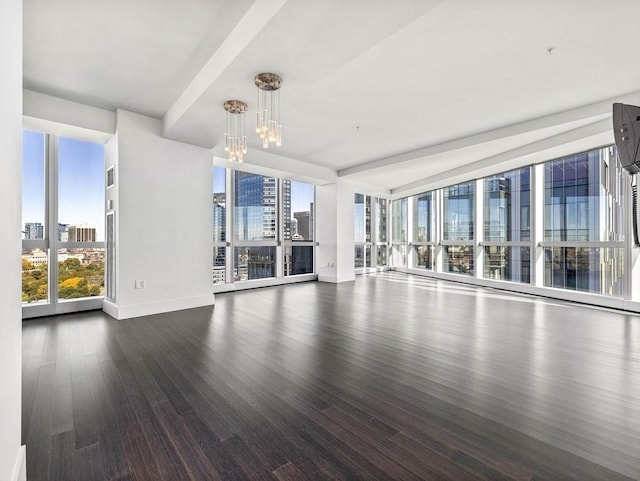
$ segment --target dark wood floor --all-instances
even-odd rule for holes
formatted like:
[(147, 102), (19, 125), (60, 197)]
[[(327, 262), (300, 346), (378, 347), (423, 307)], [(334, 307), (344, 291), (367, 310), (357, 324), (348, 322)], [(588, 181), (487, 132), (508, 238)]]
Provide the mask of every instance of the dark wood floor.
[(28, 480), (332, 480), (607, 480), (640, 479), (640, 316), (390, 273), (358, 277), (354, 283), (335, 285), (315, 282), (217, 295), (215, 306), (117, 322), (98, 311), (24, 322), (23, 332), (23, 442), (27, 444)]

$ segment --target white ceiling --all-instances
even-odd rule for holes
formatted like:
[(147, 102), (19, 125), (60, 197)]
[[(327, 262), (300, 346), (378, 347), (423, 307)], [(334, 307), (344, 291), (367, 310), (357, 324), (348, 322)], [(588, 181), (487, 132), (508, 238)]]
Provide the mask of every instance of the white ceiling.
[[(252, 133), (256, 95), (253, 77), (259, 72), (272, 71), (282, 75), (283, 146), (271, 152), (291, 159), (330, 168), (341, 176), (401, 195), (446, 178), (478, 175), (490, 167), (545, 160), (534, 156), (561, 153), (563, 148), (612, 141), (607, 125), (612, 101), (640, 101), (640, 63), (631, 49), (636, 43), (639, 0), (314, 0), (142, 0), (130, 1), (24, 0), (24, 86), (31, 90), (109, 110), (121, 108), (163, 119), (165, 136), (210, 148), (219, 155), (224, 132), (224, 100), (237, 99), (248, 101), (247, 130)], [(247, 164), (263, 155), (256, 138), (251, 137)]]

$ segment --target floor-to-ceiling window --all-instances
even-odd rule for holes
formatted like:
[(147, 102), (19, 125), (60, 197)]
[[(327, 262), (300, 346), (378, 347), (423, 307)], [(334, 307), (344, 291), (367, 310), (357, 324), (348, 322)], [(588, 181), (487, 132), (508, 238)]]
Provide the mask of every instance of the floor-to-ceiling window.
[(447, 272), (474, 276), (474, 246), (475, 186), (474, 182), (469, 182), (443, 188), (443, 228), (442, 243), (444, 247), (443, 270)]
[(403, 203), (408, 202), (410, 215), (411, 256), (410, 271), (421, 274), (428, 270), (436, 274), (468, 276), (480, 281), (501, 281), (521, 284), (528, 284), (535, 289), (544, 288), (578, 291), (628, 299), (633, 297), (628, 277), (630, 242), (626, 235), (628, 210), (624, 205), (631, 205), (630, 190), (631, 177), (621, 168), (613, 145), (509, 171), (419, 194), (403, 199), (394, 200), (392, 209), (393, 243), (401, 244), (404, 222)]
[(312, 184), (282, 179), (283, 236), (284, 262), (284, 275), (289, 276), (312, 273), (314, 272), (314, 188)]
[(234, 171), (234, 208), (233, 213), (234, 225), (234, 281), (242, 281), (274, 277), (276, 276), (276, 250), (278, 238), (278, 183), (276, 178), (240, 171)]
[(248, 281), (289, 278), (315, 272), (314, 211), (315, 187), (311, 184), (220, 167), (213, 167), (212, 211), (213, 233), (213, 282), (219, 290), (224, 290)]
[(47, 176), (47, 136), (42, 133), (25, 131), (23, 135), (23, 147), (22, 224), (24, 228), (22, 235), (22, 303), (49, 303), (49, 256), (48, 239), (47, 198), (48, 187)]
[(484, 200), (483, 208), (484, 226), (482, 247), (484, 256), (484, 278), (529, 283), (531, 278), (530, 255), (531, 249), (530, 243), (531, 237), (531, 168), (524, 168), (488, 177), (483, 180)]
[(544, 180), (544, 278), (544, 286), (618, 296), (624, 295), (625, 250), (623, 221), (623, 176), (612, 147), (589, 151), (545, 163)]
[(436, 193), (432, 191), (421, 194), (413, 197), (413, 225), (412, 244), (413, 266), (431, 270), (435, 268), (436, 228)]
[(370, 266), (371, 240), (371, 218), (370, 213), (371, 197), (360, 193), (354, 193), (354, 267), (357, 269), (368, 267)]
[(392, 264), (394, 267), (407, 268), (408, 231), (408, 200), (404, 198), (392, 201), (391, 214), (392, 246), (391, 250), (392, 254)]
[(375, 244), (376, 256), (376, 267), (386, 267), (388, 264), (388, 231), (387, 233), (388, 200), (383, 198), (377, 198), (375, 203), (376, 211), (375, 215), (376, 219), (376, 240)]
[(227, 204), (226, 195), (227, 190), (226, 185), (226, 169), (219, 167), (214, 167), (213, 172), (212, 216), (213, 220), (213, 280), (214, 284), (224, 284), (227, 279), (226, 271), (227, 247), (227, 221), (226, 208)]
[(358, 193), (354, 193), (354, 266), (357, 273), (367, 272), (388, 266), (389, 251), (388, 242), (388, 207), (389, 203), (387, 199)]
[(104, 145), (35, 132), (25, 131), (23, 147), (23, 206), (22, 297), (25, 317), (96, 307), (82, 300), (104, 296), (104, 228), (105, 222), (104, 189)]

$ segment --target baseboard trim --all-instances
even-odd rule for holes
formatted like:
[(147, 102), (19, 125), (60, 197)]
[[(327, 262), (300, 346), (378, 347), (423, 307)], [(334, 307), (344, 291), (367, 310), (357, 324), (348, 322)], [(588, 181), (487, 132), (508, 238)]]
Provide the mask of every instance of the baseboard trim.
[(351, 274), (346, 276), (339, 277), (333, 274), (318, 274), (318, 282), (335, 283), (349, 282), (355, 280), (355, 274)]
[(10, 481), (27, 481), (26, 472), (26, 446), (22, 445), (19, 450), (18, 454)]
[(120, 320), (143, 316), (194, 308), (215, 305), (215, 294), (205, 296), (179, 299), (175, 300), (141, 304), (129, 306), (119, 306), (109, 301), (103, 302), (103, 311), (116, 319)]
[(221, 293), (238, 291), (256, 288), (278, 286), (311, 281), (316, 281), (318, 277), (316, 274), (300, 274), (278, 278), (259, 279), (226, 284), (215, 284), (213, 288), (214, 294)]

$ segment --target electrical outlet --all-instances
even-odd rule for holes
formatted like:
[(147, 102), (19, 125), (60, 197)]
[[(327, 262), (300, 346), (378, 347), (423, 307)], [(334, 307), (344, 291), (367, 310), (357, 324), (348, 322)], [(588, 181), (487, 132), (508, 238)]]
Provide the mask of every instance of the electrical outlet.
[(144, 289), (146, 285), (145, 280), (136, 280), (135, 283), (135, 289)]

